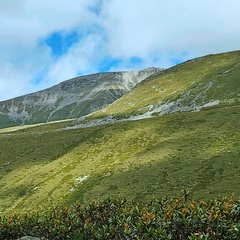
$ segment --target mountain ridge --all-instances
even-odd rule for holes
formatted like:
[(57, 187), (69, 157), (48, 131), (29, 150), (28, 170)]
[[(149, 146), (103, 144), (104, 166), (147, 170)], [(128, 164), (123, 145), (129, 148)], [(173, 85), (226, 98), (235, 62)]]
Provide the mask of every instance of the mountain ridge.
[(67, 80), (47, 89), (8, 100), (0, 102), (0, 127), (4, 127), (45, 122), (75, 118), (81, 117), (106, 106), (120, 97), (135, 87), (140, 82), (147, 77), (157, 72), (163, 70), (158, 68), (149, 68), (142, 70), (119, 72), (99, 73), (88, 75)]
[(239, 84), (237, 82), (240, 70), (240, 50), (226, 53), (213, 54), (187, 61), (165, 70), (147, 78), (139, 84), (138, 88), (133, 89), (133, 90), (103, 109), (91, 114), (93, 119), (94, 118), (102, 117), (111, 115), (121, 119), (124, 116), (141, 117), (141, 115), (156, 116), (178, 111), (198, 111), (202, 108), (209, 107), (220, 104), (236, 103), (240, 103)]

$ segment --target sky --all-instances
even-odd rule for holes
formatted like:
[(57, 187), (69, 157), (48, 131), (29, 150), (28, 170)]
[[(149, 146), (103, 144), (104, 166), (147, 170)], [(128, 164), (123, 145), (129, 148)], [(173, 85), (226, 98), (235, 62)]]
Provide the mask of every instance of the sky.
[(231, 51), (240, 49), (240, 0), (234, 0), (91, 0), (6, 0), (0, 0), (0, 101), (2, 101), (50, 87), (70, 78), (100, 72), (134, 70), (152, 67), (168, 68), (184, 61), (209, 54)]

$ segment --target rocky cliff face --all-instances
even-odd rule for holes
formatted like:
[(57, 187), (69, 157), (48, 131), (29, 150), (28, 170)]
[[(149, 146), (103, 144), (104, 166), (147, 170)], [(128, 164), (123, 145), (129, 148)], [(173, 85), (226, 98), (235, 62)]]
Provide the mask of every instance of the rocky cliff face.
[(102, 73), (79, 77), (65, 81), (48, 89), (9, 100), (0, 103), (0, 128), (17, 125), (29, 124), (59, 120), (77, 118), (88, 114), (104, 107), (113, 102), (134, 88), (140, 82), (151, 75), (160, 71), (162, 69), (154, 68), (148, 68), (148, 69), (137, 71), (122, 72)]

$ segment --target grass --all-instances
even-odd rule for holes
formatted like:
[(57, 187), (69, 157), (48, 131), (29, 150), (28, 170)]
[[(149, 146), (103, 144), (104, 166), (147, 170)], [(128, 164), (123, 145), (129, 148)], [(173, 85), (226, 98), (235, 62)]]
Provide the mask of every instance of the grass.
[[(238, 180), (240, 169), (238, 161), (240, 156), (240, 127), (238, 123), (240, 111), (239, 106), (223, 108), (214, 108), (199, 112), (188, 112), (171, 114), (160, 117), (105, 125), (82, 129), (68, 130), (62, 129), (70, 123), (62, 122), (13, 131), (0, 133), (0, 147), (1, 151), (0, 174), (0, 211), (6, 213), (24, 211), (31, 211), (48, 207), (55, 204), (59, 205), (70, 204), (78, 200), (86, 204), (95, 199), (100, 199), (110, 196), (117, 195), (126, 196), (131, 199), (146, 201), (151, 197), (161, 197), (166, 196), (175, 197), (183, 187), (191, 188), (196, 199), (219, 197), (234, 193), (239, 197)], [(75, 179), (88, 176), (86, 180), (80, 183)]]

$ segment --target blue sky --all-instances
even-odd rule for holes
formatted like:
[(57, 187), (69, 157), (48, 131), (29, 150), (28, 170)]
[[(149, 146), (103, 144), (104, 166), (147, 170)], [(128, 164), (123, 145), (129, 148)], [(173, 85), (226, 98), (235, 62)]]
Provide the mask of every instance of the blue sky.
[(74, 31), (68, 32), (70, 33), (66, 33), (59, 31), (58, 32), (54, 32), (50, 34), (47, 38), (44, 39), (43, 44), (46, 44), (51, 50), (52, 57), (53, 56), (57, 58), (60, 57), (65, 54), (66, 54), (69, 48), (72, 47), (73, 44), (78, 42), (81, 37), (78, 32)]
[(43, 89), (52, 86), (70, 78), (98, 72), (132, 70), (153, 67), (167, 68), (189, 59), (209, 54), (236, 50), (240, 49), (240, 0), (173, 0), (169, 1), (159, 0), (70, 0), (66, 2), (55, 0), (50, 1), (44, 0), (9, 0), (0, 2), (0, 72), (0, 101)]

